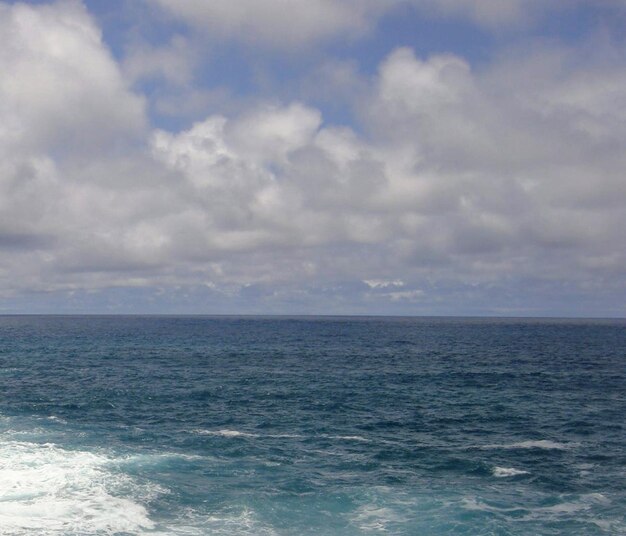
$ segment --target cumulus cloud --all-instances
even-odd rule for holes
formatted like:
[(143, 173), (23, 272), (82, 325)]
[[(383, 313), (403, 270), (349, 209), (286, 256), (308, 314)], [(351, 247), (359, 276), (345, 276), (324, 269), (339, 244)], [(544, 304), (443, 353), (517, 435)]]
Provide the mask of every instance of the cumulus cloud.
[[(373, 132), (394, 143), (390, 151), (403, 157), (396, 160), (390, 191), (395, 187), (405, 199), (411, 199), (417, 210), (427, 211), (430, 203), (440, 212), (430, 217), (434, 223), (445, 210), (445, 226), (432, 226), (442, 234), (439, 243), (449, 253), (482, 253), (512, 250), (529, 252), (545, 243), (554, 246), (590, 245), (612, 234), (607, 212), (614, 202), (623, 207), (626, 188), (619, 172), (623, 162), (623, 155), (615, 150), (615, 144), (622, 135), (624, 123), (618, 112), (608, 123), (600, 119), (606, 109), (621, 109), (623, 82), (611, 67), (599, 72), (568, 71), (564, 52), (555, 53), (556, 66), (536, 77), (528, 76), (544, 61), (545, 49), (541, 57), (527, 57), (522, 64), (501, 64), (486, 75), (476, 76), (459, 57), (437, 56), (425, 61), (416, 58), (410, 50), (400, 48), (382, 64), (371, 107), (365, 112)], [(607, 198), (598, 192), (612, 192)]]
[(26, 144), (34, 148), (73, 143), (85, 146), (106, 143), (117, 137), (120, 132), (139, 131), (144, 127), (143, 102), (141, 98), (128, 92), (117, 65), (103, 46), (100, 31), (79, 2), (66, 3), (35, 8), (24, 4), (0, 5), (0, 59), (3, 75), (0, 81), (3, 147), (12, 140), (22, 147)]
[(21, 248), (6, 259), (2, 276), (6, 289), (21, 285), (39, 287), (38, 274), (53, 263), (65, 233), (87, 224), (81, 218), (93, 208), (83, 204), (100, 199), (97, 194), (85, 198), (86, 192), (99, 186), (90, 183), (89, 172), (70, 178), (67, 167), (73, 159), (98, 158), (106, 151), (116, 152), (123, 144), (134, 144), (145, 134), (144, 100), (128, 90), (117, 65), (102, 43), (100, 31), (79, 2), (66, 2), (60, 4), (36, 7), (19, 4), (12, 5), (0, 4), (0, 65), (3, 75), (0, 80), (0, 187), (2, 208), (0, 220), (0, 247)]
[[(128, 87), (129, 80), (159, 74), (188, 84), (189, 74), (169, 70), (180, 44), (173, 43), (161, 56), (139, 50), (121, 67), (111, 56), (93, 19), (77, 1), (44, 6), (0, 5), (0, 69), (7, 74), (0, 79), (0, 250), (6, 260), (0, 270), (1, 293), (69, 291), (86, 293), (105, 288), (153, 289), (152, 297), (197, 293), (214, 304), (265, 304), (276, 313), (283, 307), (311, 310), (331, 303), (334, 311), (367, 311), (386, 303), (403, 311), (450, 312), (458, 302), (490, 301), (492, 313), (498, 307), (524, 307), (523, 295), (567, 296), (618, 295), (625, 290), (626, 163), (621, 146), (626, 134), (626, 78), (619, 58), (601, 63), (583, 57), (576, 48), (542, 47), (475, 71), (465, 58), (447, 54), (422, 57), (408, 47), (390, 51), (371, 80), (359, 79), (359, 97), (354, 103), (358, 126), (329, 125), (320, 111), (302, 101), (258, 102), (235, 113), (213, 114), (177, 131), (148, 126), (142, 97)], [(211, 2), (222, 17), (243, 17), (240, 11)], [(312, 3), (305, 10), (325, 9), (333, 3)]]
[[(362, 112), (371, 134), (368, 142), (349, 129), (320, 126), (319, 113), (296, 104), (281, 108), (268, 108), (234, 119), (214, 117), (181, 134), (157, 133), (154, 139), (155, 154), (173, 170), (177, 171), (205, 197), (212, 224), (212, 247), (245, 249), (345, 244), (346, 250), (359, 245), (377, 249), (388, 261), (348, 267), (367, 281), (378, 281), (364, 272), (376, 265), (374, 276), (393, 276), (392, 267), (418, 275), (437, 270), (439, 274), (479, 282), (515, 275), (530, 277), (539, 268), (584, 279), (584, 266), (597, 245), (612, 236), (611, 243), (622, 245), (614, 218), (623, 218), (625, 187), (618, 173), (624, 157), (611, 151), (620, 133), (617, 123), (611, 137), (599, 142), (597, 133), (579, 129), (581, 114), (592, 119), (598, 108), (596, 91), (574, 105), (569, 88), (577, 87), (580, 72), (555, 79), (536, 95), (511, 83), (504, 65), (485, 76), (476, 76), (464, 60), (450, 55), (419, 60), (411, 50), (399, 48), (384, 61)], [(554, 94), (564, 95), (553, 112), (545, 103)], [(593, 155), (605, 150), (602, 176)], [(395, 298), (418, 295), (408, 289)], [(594, 190), (612, 192), (603, 200)], [(622, 98), (609, 91), (604, 98)], [(618, 209), (608, 218), (611, 207)], [(560, 265), (560, 255), (568, 260)]]
[[(233, 119), (215, 116), (193, 126), (190, 130), (176, 134), (157, 131), (153, 138), (153, 154), (194, 190), (194, 198), (204, 200), (199, 208), (206, 223), (205, 242), (213, 248), (228, 250), (253, 249), (269, 244), (280, 246), (317, 245), (364, 235), (361, 225), (369, 228), (371, 223), (357, 213), (340, 214), (340, 207), (352, 191), (362, 198), (372, 194), (357, 192), (358, 187), (367, 186), (367, 174), (358, 174), (361, 163), (364, 171), (369, 157), (361, 152), (354, 134), (347, 130), (321, 129), (320, 112), (295, 103), (284, 107), (263, 107)], [(370, 175), (377, 171), (367, 170)]]

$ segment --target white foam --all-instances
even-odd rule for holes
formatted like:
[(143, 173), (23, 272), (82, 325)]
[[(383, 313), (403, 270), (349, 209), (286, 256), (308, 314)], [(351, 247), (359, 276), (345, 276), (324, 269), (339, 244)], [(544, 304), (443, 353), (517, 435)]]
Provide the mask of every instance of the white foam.
[(573, 519), (578, 518), (594, 524), (609, 531), (613, 534), (625, 534), (623, 520), (618, 517), (609, 518), (604, 517), (600, 520), (594, 512), (598, 506), (605, 507), (611, 504), (611, 500), (600, 493), (588, 493), (569, 501), (565, 501), (548, 507), (541, 507), (533, 509), (524, 519), (529, 520), (542, 520)]
[(212, 457), (181, 453), (176, 453), (165, 452), (161, 453), (147, 453), (128, 455), (115, 459), (115, 465), (121, 466), (130, 465), (158, 465), (164, 462), (177, 461), (175, 460), (194, 461), (213, 459)]
[(493, 467), (492, 473), (494, 476), (499, 478), (516, 476), (524, 474), (528, 474), (528, 472), (523, 470), (519, 470), (514, 468), (498, 467)]
[(584, 502), (594, 504), (601, 504), (606, 505), (611, 504), (611, 500), (601, 493), (594, 492), (596, 493), (591, 493), (583, 495), (580, 499)]
[(306, 437), (300, 434), (271, 434), (266, 437), (275, 438), (282, 438), (299, 439), (304, 438)]
[(592, 493), (583, 495), (576, 499), (571, 501), (566, 501), (550, 506), (533, 508), (528, 517), (530, 519), (554, 519), (559, 517), (568, 516), (583, 511), (590, 511), (594, 505), (600, 504), (605, 505), (610, 504), (610, 500), (600, 493)]
[(487, 504), (481, 501), (476, 498), (467, 498), (467, 497), (461, 500), (462, 509), (463, 508), (467, 510), (488, 512), (495, 513), (514, 513), (522, 511), (526, 510), (516, 507), (500, 507)]
[(574, 445), (569, 444), (565, 444), (549, 440), (530, 440), (509, 444), (491, 444), (478, 447), (484, 449), (534, 449), (557, 450), (564, 450), (569, 448)]
[(219, 430), (195, 430), (195, 433), (202, 435), (209, 435), (227, 437), (248, 437), (253, 438), (260, 437), (256, 434), (234, 430), (226, 429), (221, 429)]
[(513, 444), (508, 448), (530, 449), (534, 448), (538, 449), (555, 450), (564, 450), (570, 447), (565, 444), (549, 440), (538, 440), (534, 441), (525, 441)]
[(215, 536), (276, 536), (277, 532), (274, 528), (261, 521), (254, 511), (248, 508), (244, 508), (208, 515), (200, 515), (192, 509), (185, 511), (182, 517), (156, 532), (149, 532), (149, 536), (204, 536), (208, 534)]
[(356, 524), (361, 532), (388, 532), (391, 525), (400, 524), (406, 520), (405, 516), (400, 515), (397, 511), (389, 507), (372, 504), (367, 504), (358, 508), (352, 517), (352, 523)]
[(42, 444), (14, 441), (0, 441), (0, 534), (4, 536), (79, 534), (98, 533), (138, 533), (155, 527), (146, 510), (136, 498), (123, 497), (121, 491), (132, 489), (140, 495), (148, 493), (147, 489), (141, 489), (126, 475), (113, 473), (108, 466), (113, 461), (108, 456), (81, 451), (66, 450), (51, 444)]
[(516, 519), (525, 522), (553, 522), (561, 520), (577, 520), (592, 523), (608, 531), (612, 534), (626, 534), (623, 521), (619, 517), (599, 519), (594, 511), (599, 506), (608, 506), (612, 501), (601, 493), (590, 493), (578, 497), (566, 496), (561, 498), (568, 499), (550, 506), (533, 506), (528, 503), (536, 501), (523, 501), (523, 506), (498, 506), (484, 502), (477, 497), (467, 497), (462, 500), (462, 507), (467, 510), (481, 511), (507, 515), (515, 515)]
[[(235, 437), (260, 438), (283, 439), (302, 439), (308, 437), (300, 434), (259, 434), (229, 429), (210, 430), (202, 429), (197, 429), (192, 432), (201, 435), (206, 435), (226, 437), (232, 438)], [(361, 436), (355, 435), (334, 435), (324, 434), (317, 437), (346, 441), (370, 442), (370, 440)]]
[(61, 424), (67, 424), (67, 421), (57, 416), (53, 415), (50, 416), (46, 418), (49, 419), (47, 420), (57, 422)]
[(354, 435), (350, 436), (343, 436), (339, 435), (341, 436), (325, 436), (331, 439), (336, 439), (346, 441), (368, 442), (370, 442), (370, 440), (361, 436)]

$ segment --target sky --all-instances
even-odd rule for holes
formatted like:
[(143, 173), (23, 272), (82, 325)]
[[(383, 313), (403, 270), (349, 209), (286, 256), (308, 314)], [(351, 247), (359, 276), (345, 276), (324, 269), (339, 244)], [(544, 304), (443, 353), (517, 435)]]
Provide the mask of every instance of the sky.
[(0, 313), (349, 314), (625, 317), (626, 305), (626, 0), (148, 0), (60, 0), (0, 3)]

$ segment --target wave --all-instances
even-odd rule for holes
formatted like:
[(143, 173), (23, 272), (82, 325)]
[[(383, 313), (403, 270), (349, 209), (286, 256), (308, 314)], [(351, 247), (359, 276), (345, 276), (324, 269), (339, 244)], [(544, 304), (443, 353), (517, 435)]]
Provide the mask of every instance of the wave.
[(346, 436), (322, 436), (331, 439), (336, 439), (346, 441), (367, 442), (367, 443), (371, 442), (371, 440), (357, 435), (350, 435)]
[[(142, 503), (157, 491), (147, 486), (140, 486), (127, 475), (111, 471), (109, 465), (115, 460), (104, 455), (77, 450), (67, 450), (50, 443), (42, 444), (14, 441), (0, 442), (0, 524), (2, 534), (14, 536), (41, 534), (138, 533), (156, 527)], [(127, 498), (128, 490), (132, 490), (133, 498)]]
[(566, 444), (548, 440), (528, 440), (520, 442), (508, 444), (495, 444), (476, 446), (473, 448), (488, 449), (533, 449), (556, 450), (565, 450), (571, 448), (574, 444)]
[(150, 536), (201, 536), (208, 533), (218, 535), (274, 536), (277, 532), (248, 508), (230, 508), (209, 514), (189, 508), (183, 508), (179, 514), (163, 523), (153, 519), (145, 506), (170, 492), (156, 484), (137, 479), (126, 472), (130, 468), (132, 472), (137, 466), (161, 468), (171, 463), (205, 461), (205, 456), (164, 452), (132, 454), (116, 456), (106, 453), (65, 448), (53, 443), (38, 443), (14, 440), (3, 435), (0, 442), (0, 536), (65, 536), (69, 534), (91, 535), (102, 534), (130, 534)]
[(145, 536), (184, 536), (204, 536), (208, 534), (215, 536), (275, 536), (279, 534), (274, 527), (261, 520), (255, 511), (246, 507), (234, 511), (222, 512), (217, 512), (209, 515), (199, 514), (191, 509), (185, 512), (183, 516), (156, 532), (151, 531)]
[(233, 437), (241, 437), (256, 438), (260, 436), (257, 434), (227, 429), (222, 429), (220, 430), (194, 430), (194, 433), (201, 435), (208, 435), (226, 437), (232, 438)]
[(406, 518), (390, 507), (386, 507), (378, 505), (367, 504), (358, 508), (352, 516), (351, 521), (354, 524), (363, 532), (369, 532), (384, 533), (389, 532), (390, 526), (398, 525), (406, 521)]
[(318, 438), (339, 440), (344, 441), (371, 442), (371, 440), (358, 435), (332, 435), (328, 434), (314, 435), (309, 436), (300, 434), (260, 434), (230, 429), (211, 430), (201, 429), (192, 430), (192, 432), (199, 435), (217, 436), (229, 438), (235, 438), (239, 437), (246, 438), (275, 439), (303, 439)]
[[(600, 493), (591, 493), (580, 495), (567, 495), (561, 496), (561, 501), (549, 506), (536, 506), (537, 498), (533, 501), (526, 501), (522, 504), (506, 506), (490, 503), (483, 498), (475, 497), (465, 497), (462, 502), (462, 508), (466, 510), (485, 512), (507, 517), (519, 523), (557, 523), (562, 521), (594, 524), (601, 529), (603, 533), (614, 534), (624, 534), (625, 525), (622, 517), (618, 515), (607, 514), (605, 509), (611, 505), (611, 499)], [(605, 512), (602, 516), (598, 516), (598, 507), (603, 508)]]
[(499, 467), (497, 466), (492, 469), (493, 476), (500, 478), (517, 476), (521, 475), (528, 474), (528, 472), (523, 470), (519, 470), (514, 468)]

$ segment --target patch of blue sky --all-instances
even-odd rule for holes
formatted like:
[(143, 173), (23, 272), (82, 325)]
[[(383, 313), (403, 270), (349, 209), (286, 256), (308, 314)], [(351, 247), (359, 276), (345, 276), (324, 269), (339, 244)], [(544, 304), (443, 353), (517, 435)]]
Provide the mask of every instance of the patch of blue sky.
[[(461, 57), (476, 69), (487, 66), (503, 49), (521, 47), (533, 41), (548, 41), (567, 45), (580, 42), (595, 33), (602, 32), (616, 40), (623, 40), (624, 34), (618, 13), (606, 5), (584, 3), (547, 14), (528, 25), (509, 25), (498, 28), (480, 26), (468, 18), (428, 15), (412, 6), (402, 3), (379, 18), (368, 32), (358, 36), (337, 36), (333, 39), (294, 51), (283, 48), (259, 46), (238, 42), (234, 39), (214, 38), (140, 2), (85, 0), (85, 5), (101, 26), (105, 42), (117, 61), (123, 61), (133, 43), (141, 42), (151, 46), (166, 46), (175, 35), (191, 39), (200, 50), (194, 66), (192, 83), (195, 90), (221, 91), (237, 102), (253, 101), (286, 102), (300, 99), (321, 110), (326, 124), (346, 125), (359, 130), (349, 99), (329, 99), (315, 92), (302, 95), (302, 87), (315, 78), (317, 70), (327, 61), (350, 63), (359, 76), (370, 79), (377, 73), (380, 63), (397, 47), (410, 47), (421, 59), (437, 54), (453, 54)], [(172, 131), (188, 128), (198, 117), (192, 114), (165, 112), (153, 105), (148, 107), (152, 126)], [(136, 89), (152, 103), (169, 90), (164, 79), (154, 76), (138, 80)], [(201, 111), (205, 116), (218, 111), (223, 102), (218, 100)], [(50, 3), (40, 0), (30, 0), (31, 5)]]
[(493, 32), (461, 18), (444, 18), (423, 15), (410, 5), (399, 5), (381, 18), (371, 35), (365, 39), (348, 43), (343, 54), (357, 58), (362, 71), (367, 74), (374, 74), (382, 60), (396, 47), (411, 47), (419, 57), (427, 57), (434, 54), (454, 54), (462, 57), (471, 64), (475, 64), (488, 61), (491, 56), (496, 41)]

